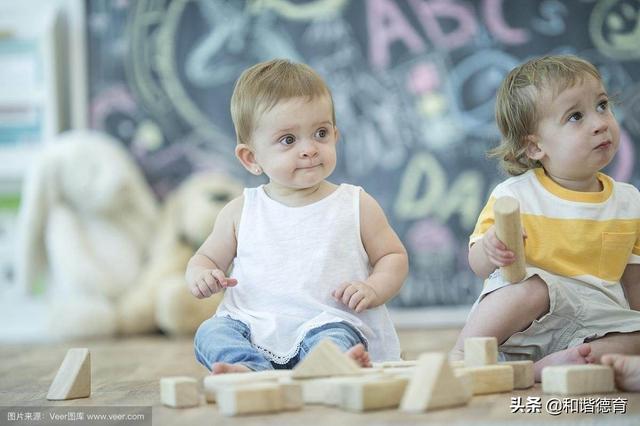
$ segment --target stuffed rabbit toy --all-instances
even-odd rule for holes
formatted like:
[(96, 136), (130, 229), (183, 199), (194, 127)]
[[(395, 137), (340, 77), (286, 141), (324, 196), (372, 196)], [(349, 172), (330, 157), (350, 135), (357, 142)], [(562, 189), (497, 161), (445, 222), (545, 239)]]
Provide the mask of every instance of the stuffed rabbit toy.
[(49, 303), (50, 330), (52, 337), (71, 338), (112, 335), (117, 331), (116, 305), (122, 295), (136, 285), (158, 218), (158, 208), (152, 192), (134, 161), (118, 141), (102, 133), (87, 131), (74, 131), (62, 135), (45, 147), (26, 177), (21, 205), (16, 270), (17, 283), (28, 293), (33, 293), (34, 286), (43, 280), (46, 299)]
[(213, 315), (222, 297), (222, 293), (200, 300), (195, 298), (187, 289), (184, 276), (187, 263), (212, 230), (217, 215), (228, 202), (242, 193), (242, 184), (228, 177), (213, 173), (202, 173), (191, 176), (167, 197), (162, 208), (160, 223), (150, 253), (150, 258), (142, 275), (138, 286), (132, 287), (120, 301), (118, 307), (119, 331), (124, 334), (141, 333), (160, 329), (170, 335), (193, 334), (202, 321)]

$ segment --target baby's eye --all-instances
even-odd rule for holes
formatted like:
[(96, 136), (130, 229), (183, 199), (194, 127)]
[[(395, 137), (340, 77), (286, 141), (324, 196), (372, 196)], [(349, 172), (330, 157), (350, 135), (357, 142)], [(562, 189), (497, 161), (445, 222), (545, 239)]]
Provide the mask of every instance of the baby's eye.
[(295, 141), (295, 137), (292, 135), (285, 135), (287, 136), (283, 136), (278, 142), (284, 145), (290, 145), (294, 143)]
[(608, 109), (609, 107), (609, 105), (608, 100), (604, 100), (600, 102), (597, 107), (597, 111), (602, 112)]
[(320, 138), (326, 138), (324, 137), (328, 136), (328, 130), (325, 128), (321, 128), (317, 130), (315, 134), (315, 137)]
[(583, 118), (583, 114), (580, 112), (575, 112), (569, 116), (568, 121), (572, 122), (576, 122), (582, 119)]

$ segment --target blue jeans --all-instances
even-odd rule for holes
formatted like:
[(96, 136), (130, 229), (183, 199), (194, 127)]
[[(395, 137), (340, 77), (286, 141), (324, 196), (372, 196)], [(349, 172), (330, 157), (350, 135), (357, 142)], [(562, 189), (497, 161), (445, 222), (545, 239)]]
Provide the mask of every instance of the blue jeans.
[(326, 338), (330, 339), (344, 352), (359, 343), (366, 344), (355, 328), (344, 322), (329, 323), (311, 330), (306, 334), (300, 344), (299, 352), (285, 364), (278, 364), (270, 361), (257, 349), (251, 344), (249, 327), (243, 322), (226, 317), (212, 317), (201, 324), (196, 333), (194, 342), (196, 359), (210, 371), (213, 363), (220, 362), (235, 364), (242, 364), (255, 371), (275, 369), (291, 369), (307, 355), (317, 343)]

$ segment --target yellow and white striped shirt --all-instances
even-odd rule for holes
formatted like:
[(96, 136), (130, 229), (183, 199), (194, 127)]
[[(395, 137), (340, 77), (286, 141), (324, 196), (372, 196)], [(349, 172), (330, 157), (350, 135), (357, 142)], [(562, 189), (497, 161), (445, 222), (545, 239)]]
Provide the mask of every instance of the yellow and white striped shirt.
[(480, 215), (470, 240), (470, 245), (478, 241), (494, 222), (493, 205), (496, 199), (507, 195), (519, 200), (522, 221), (526, 234), (525, 255), (527, 265), (543, 269), (553, 274), (572, 278), (596, 285), (609, 285), (619, 282), (627, 264), (640, 264), (640, 191), (630, 184), (616, 182), (607, 175), (599, 173), (598, 177), (604, 189), (599, 192), (579, 192), (569, 190), (559, 185), (547, 176), (541, 167), (511, 178), (497, 185)]

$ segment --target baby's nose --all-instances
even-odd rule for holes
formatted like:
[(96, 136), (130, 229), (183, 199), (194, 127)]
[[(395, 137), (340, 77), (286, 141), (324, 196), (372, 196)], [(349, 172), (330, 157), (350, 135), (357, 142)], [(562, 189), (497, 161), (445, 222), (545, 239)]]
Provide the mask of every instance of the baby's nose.
[(314, 142), (305, 142), (301, 147), (300, 156), (303, 158), (312, 158), (319, 154), (316, 146)]
[(603, 132), (607, 130), (608, 128), (608, 123), (606, 119), (597, 117), (594, 123), (593, 124), (593, 134), (595, 135)]

